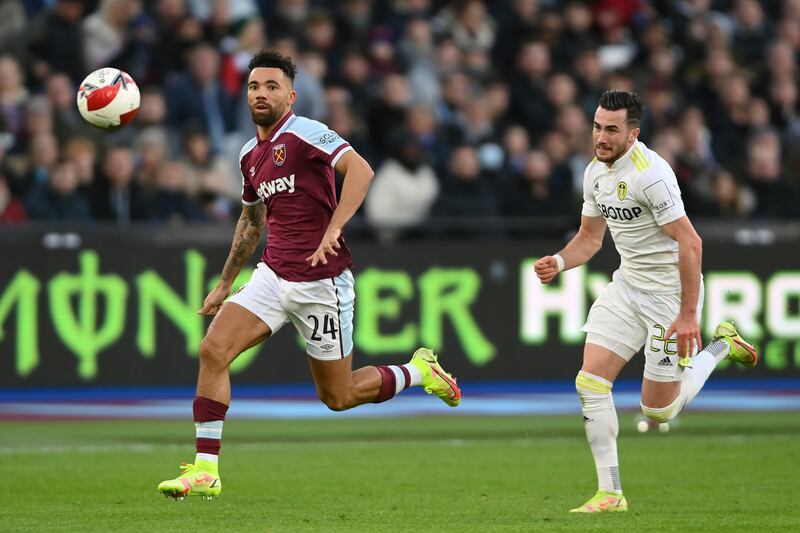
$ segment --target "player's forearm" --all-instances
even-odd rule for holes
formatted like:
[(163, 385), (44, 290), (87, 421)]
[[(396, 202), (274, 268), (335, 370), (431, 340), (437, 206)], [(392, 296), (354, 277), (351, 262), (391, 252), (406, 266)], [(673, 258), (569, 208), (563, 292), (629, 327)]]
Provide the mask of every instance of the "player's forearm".
[(697, 312), (697, 308), (699, 297), (701, 273), (702, 255), (702, 241), (698, 237), (679, 242), (679, 272), (681, 284), (681, 312)]
[(341, 230), (352, 217), (364, 201), (373, 177), (373, 172), (369, 166), (365, 164), (349, 169), (345, 175), (343, 185), (341, 196), (337, 207), (332, 216), (329, 227)]
[(586, 263), (599, 251), (602, 245), (602, 238), (594, 237), (585, 231), (579, 230), (578, 234), (558, 253), (564, 260), (564, 270), (576, 267)]
[(265, 207), (262, 203), (254, 206), (245, 206), (238, 220), (230, 252), (223, 268), (219, 283), (221, 286), (231, 287), (242, 268), (251, 258), (259, 242), (264, 225)]

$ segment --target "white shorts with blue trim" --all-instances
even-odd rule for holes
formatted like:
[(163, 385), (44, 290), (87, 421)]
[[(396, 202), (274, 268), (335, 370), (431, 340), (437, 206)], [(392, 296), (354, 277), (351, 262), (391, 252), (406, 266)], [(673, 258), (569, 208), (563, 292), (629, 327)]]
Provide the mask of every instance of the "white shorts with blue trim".
[(248, 283), (228, 300), (242, 306), (257, 316), (269, 327), (273, 334), (288, 322), (292, 323), (305, 341), (307, 354), (315, 359), (334, 360), (349, 356), (353, 350), (354, 278), (350, 270), (345, 270), (338, 277), (304, 282), (295, 282), (282, 279), (264, 263), (260, 262)]

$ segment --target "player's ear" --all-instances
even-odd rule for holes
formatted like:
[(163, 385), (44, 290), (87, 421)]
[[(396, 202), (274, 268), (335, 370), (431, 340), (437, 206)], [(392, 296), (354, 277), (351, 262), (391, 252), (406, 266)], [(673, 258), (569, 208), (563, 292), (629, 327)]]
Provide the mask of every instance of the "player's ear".
[(297, 95), (296, 90), (292, 89), (289, 94), (288, 100), (287, 103), (291, 106), (296, 100)]
[(636, 140), (638, 137), (641, 131), (639, 126), (635, 126), (629, 130), (629, 135), (628, 142), (632, 142)]

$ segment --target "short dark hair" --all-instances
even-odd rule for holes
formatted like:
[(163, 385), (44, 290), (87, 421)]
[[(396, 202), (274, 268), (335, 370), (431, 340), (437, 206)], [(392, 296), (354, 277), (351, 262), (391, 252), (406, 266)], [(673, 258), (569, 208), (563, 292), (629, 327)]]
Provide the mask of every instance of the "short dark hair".
[(262, 50), (255, 55), (251, 60), (248, 67), (249, 72), (256, 68), (277, 68), (281, 70), (287, 78), (294, 81), (297, 70), (296, 66), (289, 57), (284, 56), (273, 50)]
[(601, 95), (599, 103), (599, 107), (612, 111), (623, 109), (627, 110), (626, 122), (629, 124), (633, 123), (634, 127), (638, 127), (641, 122), (644, 108), (640, 97), (636, 92), (621, 90), (607, 90)]

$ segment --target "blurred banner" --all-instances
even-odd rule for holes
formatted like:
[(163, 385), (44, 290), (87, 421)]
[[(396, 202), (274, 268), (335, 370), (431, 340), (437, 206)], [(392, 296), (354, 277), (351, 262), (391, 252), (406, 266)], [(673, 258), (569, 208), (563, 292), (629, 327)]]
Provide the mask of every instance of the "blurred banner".
[[(198, 346), (210, 321), (196, 313), (216, 279), (228, 253), (229, 240), (215, 239), (212, 244), (186, 239), (164, 239), (155, 234), (101, 232), (95, 233), (41, 233), (13, 239), (4, 234), (0, 255), (0, 386), (105, 385), (189, 385), (195, 382)], [(416, 347), (423, 345), (442, 353), (446, 368), (462, 379), (503, 381), (569, 379), (579, 370), (584, 336), (581, 329), (591, 303), (619, 263), (610, 241), (590, 265), (565, 272), (557, 284), (545, 287), (537, 282), (531, 266), (536, 257), (558, 250), (564, 243), (553, 239), (537, 241), (423, 241), (383, 246), (372, 243), (351, 242), (356, 264), (355, 366), (384, 362), (405, 362)], [(733, 319), (747, 338), (757, 341), (764, 362), (748, 374), (764, 377), (800, 376), (800, 247), (770, 244), (747, 247), (704, 240), (705, 301), (702, 332), (707, 340), (719, 320)], [(290, 324), (267, 342), (242, 354), (233, 364), (234, 382), (244, 384), (310, 381), (304, 349)], [(637, 355), (622, 377), (641, 377), (643, 358)], [(718, 375), (739, 377), (740, 369), (730, 366)], [(236, 281), (246, 283), (253, 266)]]

